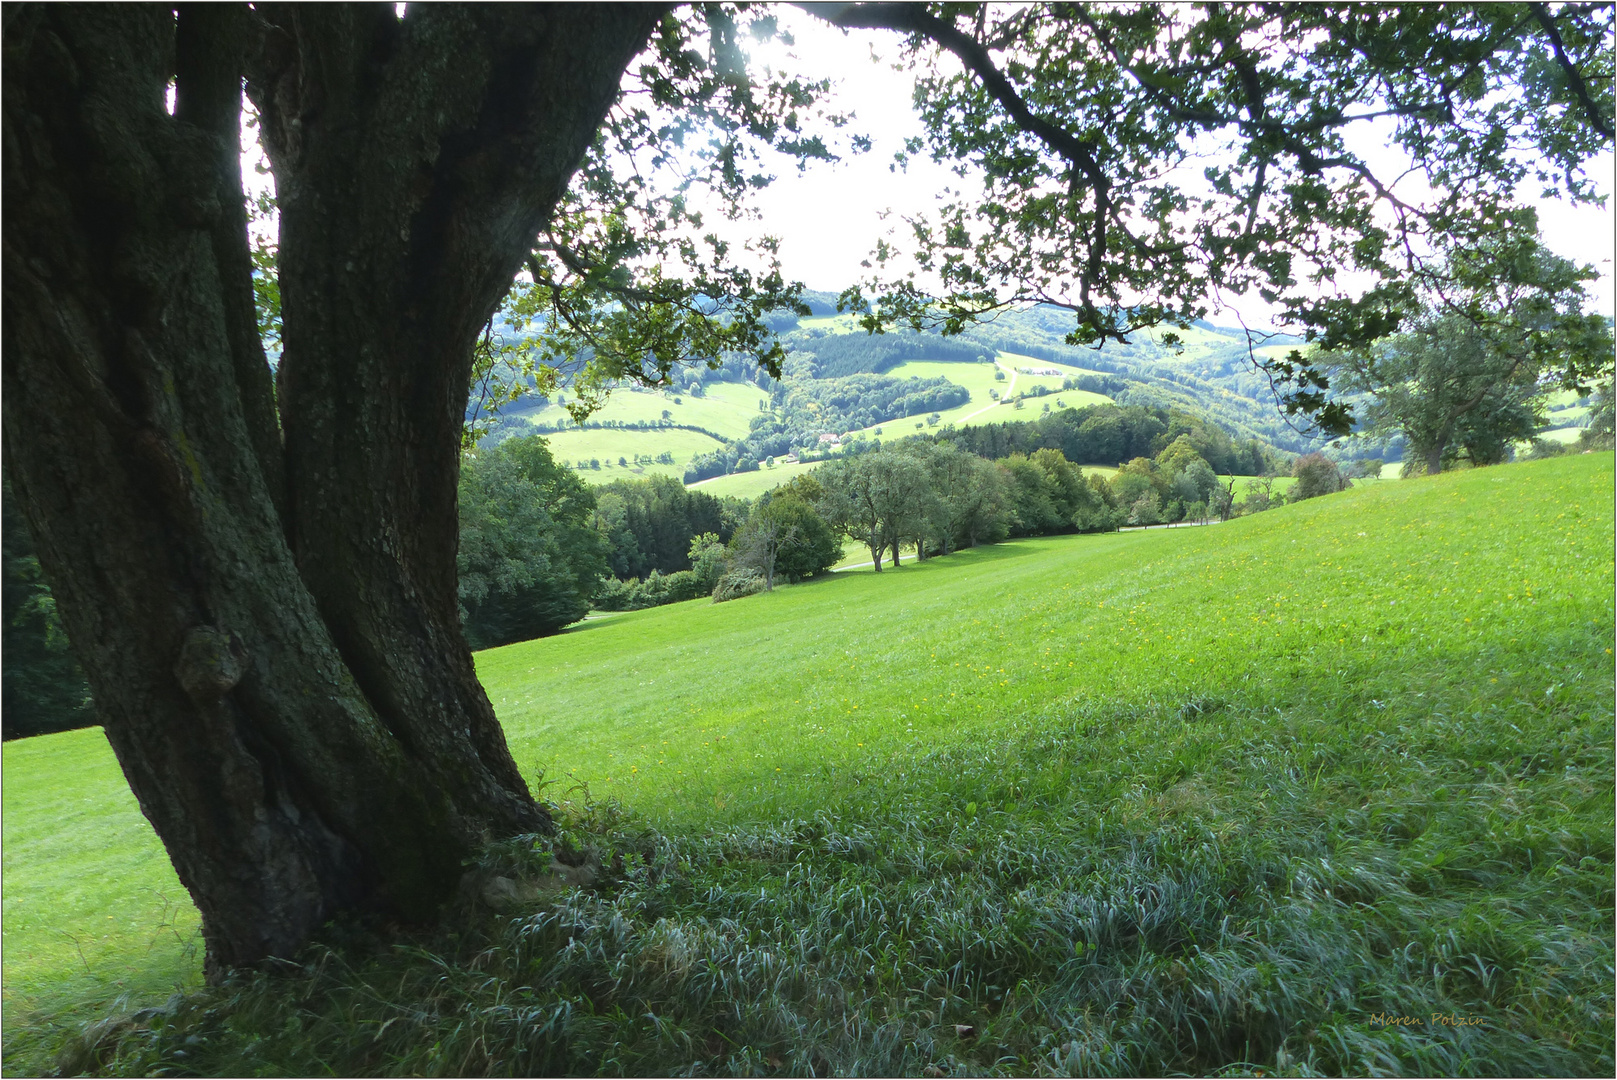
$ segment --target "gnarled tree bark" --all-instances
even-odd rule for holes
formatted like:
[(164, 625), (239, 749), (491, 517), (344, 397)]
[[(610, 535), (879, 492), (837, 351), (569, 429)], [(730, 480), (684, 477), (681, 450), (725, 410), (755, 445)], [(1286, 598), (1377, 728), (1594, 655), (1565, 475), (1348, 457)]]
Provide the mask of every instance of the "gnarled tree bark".
[[(421, 6), (400, 21), (391, 5), (246, 7), (8, 6), (4, 31), (4, 441), (9, 469), (113, 750), (202, 914), (211, 972), (293, 952), (328, 918), (356, 910), (424, 920), (455, 886), (464, 856), (486, 837), (547, 827), (511, 758), (458, 627), (455, 570), (458, 449), (473, 343), (558, 200), (663, 8), (649, 5)], [(256, 332), (237, 142), (243, 76), (259, 109), (279, 191), (284, 348), (274, 385)]]

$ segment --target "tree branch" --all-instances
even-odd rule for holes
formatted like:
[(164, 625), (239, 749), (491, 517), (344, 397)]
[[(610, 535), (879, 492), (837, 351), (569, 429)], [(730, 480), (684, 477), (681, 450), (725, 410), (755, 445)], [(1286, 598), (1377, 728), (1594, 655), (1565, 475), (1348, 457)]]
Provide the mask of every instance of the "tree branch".
[(286, 500), (285, 466), (272, 377), (258, 328), (239, 149), (244, 58), (256, 29), (246, 8), (232, 4), (183, 4), (178, 10), (176, 32), (175, 120), (205, 132), (212, 138), (210, 170), (214, 175), (219, 210), (208, 229), (223, 288), (223, 306), (234, 374), (254, 453), (277, 511), (285, 520)]
[(841, 28), (886, 29), (925, 36), (957, 57), (979, 79), (990, 94), (1006, 110), (1019, 127), (1043, 141), (1051, 150), (1073, 163), (1088, 177), (1096, 199), (1096, 215), (1086, 272), (1080, 282), (1087, 304), (1089, 278), (1101, 276), (1106, 253), (1106, 229), (1111, 212), (1110, 181), (1096, 158), (1097, 145), (1091, 140), (1081, 139), (1050, 120), (1035, 114), (997, 65), (985, 47), (949, 23), (934, 16), (920, 3), (825, 4), (807, 2), (799, 6)]
[(1593, 99), (1581, 74), (1567, 54), (1553, 18), (1542, 3), (1532, 3), (1529, 7), (1535, 19), (1544, 30), (1552, 46), (1556, 58), (1563, 70), (1574, 93), (1583, 107), (1591, 124), (1598, 133), (1610, 141), (1614, 136), (1613, 126), (1603, 118), (1597, 105)]

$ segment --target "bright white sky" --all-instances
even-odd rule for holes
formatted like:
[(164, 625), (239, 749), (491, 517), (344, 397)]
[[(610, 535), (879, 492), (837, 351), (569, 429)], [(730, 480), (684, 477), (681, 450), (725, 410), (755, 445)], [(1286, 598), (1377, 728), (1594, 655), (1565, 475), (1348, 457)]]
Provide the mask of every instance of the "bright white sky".
[[(841, 31), (789, 5), (776, 5), (772, 12), (796, 40), (789, 53), (775, 41), (752, 47), (754, 63), (769, 63), (813, 78), (830, 77), (836, 82), (826, 107), (855, 116), (849, 130), (871, 136), (873, 149), (833, 165), (817, 164), (801, 174), (788, 163), (776, 170), (779, 179), (754, 197), (763, 221), (731, 225), (710, 214), (709, 226), (737, 244), (762, 230), (780, 237), (783, 274), (816, 290), (838, 292), (869, 274), (861, 265), (882, 236), (903, 245), (908, 231), (900, 216), (928, 208), (945, 188), (975, 192), (979, 182), (958, 176), (923, 156), (912, 159), (905, 172), (893, 167), (893, 156), (908, 138), (924, 131), (912, 108), (913, 77), (893, 68), (900, 55), (900, 35), (883, 31)], [(1613, 317), (1613, 207), (1573, 206), (1562, 202), (1539, 201), (1541, 228), (1546, 244), (1559, 255), (1596, 266), (1603, 277), (1589, 287), (1598, 309)], [(1232, 308), (1254, 329), (1272, 329), (1271, 309), (1258, 298), (1223, 297), (1229, 308), (1210, 312), (1215, 321), (1233, 322)], [(1591, 164), (1590, 171), (1608, 197), (1613, 189), (1613, 156), (1608, 152)], [(244, 130), (244, 170), (250, 191), (268, 183), (250, 170), (259, 153)], [(888, 276), (910, 269), (910, 263), (888, 266)]]
[[(773, 11), (796, 40), (792, 70), (837, 81), (830, 107), (856, 114), (852, 129), (872, 136), (873, 150), (835, 165), (815, 165), (801, 175), (793, 168), (778, 169), (779, 179), (756, 198), (764, 216), (762, 228), (780, 237), (784, 274), (815, 289), (839, 291), (866, 273), (860, 265), (882, 235), (902, 242), (907, 232), (899, 216), (928, 206), (940, 190), (951, 185), (976, 191), (976, 181), (963, 179), (925, 159), (913, 160), (906, 173), (892, 170), (892, 159), (905, 138), (923, 130), (911, 106), (913, 84), (910, 74), (892, 69), (900, 54), (900, 35), (879, 31), (843, 32), (784, 4)], [(1541, 228), (1547, 245), (1562, 256), (1597, 266), (1603, 277), (1590, 288), (1602, 311), (1613, 316), (1613, 209), (1540, 201)], [(1231, 301), (1253, 328), (1269, 327), (1270, 309), (1257, 297)], [(1609, 195), (1613, 188), (1613, 158), (1608, 152), (1589, 169)], [(755, 59), (780, 64), (780, 46), (755, 49)], [(741, 240), (744, 230), (728, 234)]]

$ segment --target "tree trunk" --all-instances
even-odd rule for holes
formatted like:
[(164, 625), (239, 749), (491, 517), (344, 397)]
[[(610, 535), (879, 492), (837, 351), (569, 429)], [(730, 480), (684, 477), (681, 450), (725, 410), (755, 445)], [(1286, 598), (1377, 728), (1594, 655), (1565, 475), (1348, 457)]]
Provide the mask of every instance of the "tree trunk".
[(763, 538), (763, 544), (761, 552), (761, 559), (766, 592), (772, 592), (775, 574), (775, 568), (778, 551), (778, 538), (774, 537)]
[[(662, 14), (660, 7), (414, 7), (402, 22), (389, 6), (240, 7), (48, 6), (5, 12), (4, 422), (7, 463), (113, 750), (202, 915), (210, 972), (294, 952), (327, 919), (368, 910), (407, 920), (428, 919), (457, 883), (463, 858), (490, 834), (546, 829), (480, 686), (458, 624), (455, 569), (458, 450), (474, 336), (499, 301), (615, 96), (621, 72)], [(284, 353), (273, 389), (254, 320), (237, 147), (242, 71), (249, 69), (280, 194)], [(175, 79), (176, 114), (164, 110), (169, 79)]]
[(898, 538), (894, 537), (891, 542), (891, 561), (894, 568), (900, 568), (900, 542)]
[(1442, 457), (1446, 444), (1446, 440), (1427, 448), (1424, 455), (1427, 476), (1440, 474)]
[(872, 532), (869, 536), (867, 544), (872, 555), (874, 572), (882, 572), (883, 555), (885, 542), (879, 539), (876, 533)]

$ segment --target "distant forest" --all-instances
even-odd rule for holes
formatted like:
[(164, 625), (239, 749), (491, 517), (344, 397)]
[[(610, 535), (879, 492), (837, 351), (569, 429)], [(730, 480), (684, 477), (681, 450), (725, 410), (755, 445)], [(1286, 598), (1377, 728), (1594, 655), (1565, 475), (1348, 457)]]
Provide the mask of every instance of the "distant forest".
[(969, 402), (969, 391), (945, 379), (896, 378), (872, 373), (833, 378), (788, 380), (777, 395), (777, 408), (754, 419), (749, 435), (718, 450), (695, 457), (685, 473), (686, 483), (756, 467), (757, 461), (817, 447), (822, 433), (840, 434), (895, 419), (953, 408)]

